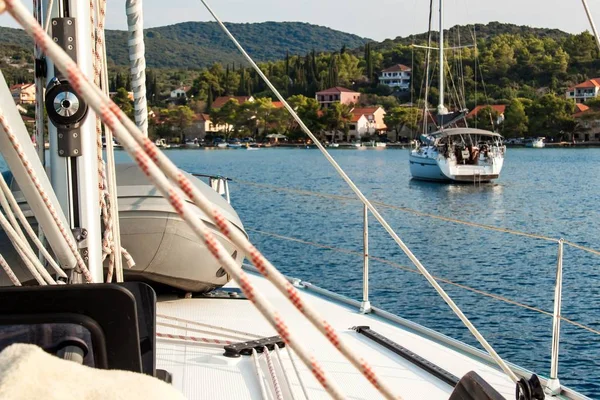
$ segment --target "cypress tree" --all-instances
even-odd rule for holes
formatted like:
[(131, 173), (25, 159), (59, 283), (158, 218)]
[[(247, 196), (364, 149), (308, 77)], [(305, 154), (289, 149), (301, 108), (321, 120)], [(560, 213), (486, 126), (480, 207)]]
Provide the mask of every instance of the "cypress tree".
[(211, 111), (213, 100), (213, 96), (212, 89), (213, 88), (209, 87), (207, 96), (207, 100), (206, 111), (207, 113)]

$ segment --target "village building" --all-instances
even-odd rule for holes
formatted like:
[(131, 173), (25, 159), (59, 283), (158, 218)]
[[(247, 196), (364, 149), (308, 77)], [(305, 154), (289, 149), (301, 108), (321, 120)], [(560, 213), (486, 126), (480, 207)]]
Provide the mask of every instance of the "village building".
[(379, 83), (387, 86), (391, 88), (396, 89), (403, 92), (409, 90), (410, 88), (412, 69), (402, 64), (397, 64), (389, 68), (382, 70), (379, 76)]
[(10, 89), (15, 104), (35, 104), (36, 90), (34, 83), (28, 83), (26, 84), (19, 84), (11, 86)]
[(572, 100), (573, 100), (577, 103), (583, 103), (590, 99), (597, 98), (600, 94), (600, 78), (594, 78), (588, 80), (568, 89), (566, 93), (566, 98)]
[(358, 103), (360, 99), (360, 93), (341, 87), (333, 87), (316, 93), (316, 99), (322, 108), (327, 108), (331, 104), (335, 103), (339, 103), (349, 105), (353, 105)]

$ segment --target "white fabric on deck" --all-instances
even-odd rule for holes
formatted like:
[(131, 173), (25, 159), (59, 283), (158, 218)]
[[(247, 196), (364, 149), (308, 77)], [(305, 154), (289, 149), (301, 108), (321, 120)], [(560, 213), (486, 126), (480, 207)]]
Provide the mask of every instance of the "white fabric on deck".
[(88, 367), (50, 355), (35, 345), (23, 344), (13, 344), (0, 353), (0, 399), (21, 400), (39, 399), (50, 400), (63, 400), (67, 399), (88, 400), (185, 400), (184, 396), (170, 385), (157, 379), (143, 374), (126, 371), (96, 369)]

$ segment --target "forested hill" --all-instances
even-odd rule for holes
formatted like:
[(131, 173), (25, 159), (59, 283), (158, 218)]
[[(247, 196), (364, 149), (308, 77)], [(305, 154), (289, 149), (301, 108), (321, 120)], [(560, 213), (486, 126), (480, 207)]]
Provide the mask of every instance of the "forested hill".
[[(505, 34), (523, 36), (533, 36), (541, 39), (548, 38), (556, 40), (562, 40), (572, 35), (558, 29), (540, 28), (497, 22), (491, 22), (484, 24), (457, 25), (445, 30), (446, 37), (454, 41), (460, 37), (463, 45), (473, 43), (475, 38), (479, 40), (483, 40)], [(427, 40), (427, 32), (411, 35), (405, 37), (398, 37), (394, 39), (387, 39), (372, 48), (383, 48), (388, 47), (394, 44), (402, 44), (406, 45)], [(437, 32), (434, 32), (433, 40), (437, 40)]]
[[(211, 65), (216, 62), (225, 64), (241, 62), (241, 56), (215, 22), (187, 22), (162, 27), (150, 28), (145, 31), (146, 56), (148, 66), (155, 68), (199, 68)], [(266, 22), (262, 23), (227, 23), (228, 28), (254, 58), (260, 62), (285, 58), (287, 51), (291, 54), (304, 54), (310, 51), (334, 51), (344, 47), (351, 49), (362, 46), (368, 39), (320, 26), (298, 22)], [(109, 59), (117, 65), (128, 65), (127, 31), (106, 30), (107, 51)], [(22, 30), (0, 27), (0, 44), (18, 45), (29, 50), (32, 46), (32, 42)]]

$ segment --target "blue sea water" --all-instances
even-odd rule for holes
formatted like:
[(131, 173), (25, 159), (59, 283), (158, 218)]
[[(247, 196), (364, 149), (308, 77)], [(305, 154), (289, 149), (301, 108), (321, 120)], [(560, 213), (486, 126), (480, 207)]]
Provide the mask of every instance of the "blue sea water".
[[(407, 150), (333, 150), (332, 155), (370, 199), (427, 213), (567, 240), (600, 250), (600, 149), (509, 149), (501, 178), (496, 183), (477, 186), (427, 183), (410, 180)], [(362, 257), (275, 238), (259, 232), (267, 232), (360, 252), (362, 248), (362, 206), (356, 201), (309, 196), (248, 185), (236, 180), (351, 197), (351, 191), (317, 150), (299, 149), (262, 149), (258, 151), (233, 151), (171, 150), (166, 153), (179, 166), (185, 170), (231, 177), (232, 202), (258, 248), (285, 273), (356, 299), (362, 298)], [(447, 222), (380, 206), (381, 213), (427, 268), (436, 276), (552, 312), (557, 258), (557, 243)], [(544, 376), (549, 376), (552, 327), (552, 317), (442, 283), (445, 289), (504, 358)], [(370, 271), (370, 299), (372, 304), (471, 344), (478, 345), (468, 331), (422, 276), (372, 260)], [(562, 315), (600, 331), (600, 257), (565, 245)], [(600, 397), (600, 336), (562, 321), (559, 373), (561, 382), (591, 397)], [(407, 267), (411, 262), (371, 216), (370, 223), (370, 254)]]
[[(597, 250), (600, 246), (600, 149), (509, 149), (501, 178), (496, 183), (477, 186), (427, 183), (410, 180), (407, 150), (335, 150), (331, 153), (370, 200), (431, 214), (568, 240)], [(252, 241), (282, 272), (356, 299), (362, 296), (362, 257), (277, 238), (264, 233), (287, 236), (328, 246), (361, 252), (363, 228), (362, 207), (358, 201), (305, 195), (250, 185), (245, 182), (352, 197), (351, 191), (317, 150), (301, 149), (261, 149), (257, 151), (235, 150), (167, 150), (165, 154), (186, 171), (228, 176), (234, 179), (230, 186), (232, 203), (245, 225)], [(436, 276), (547, 311), (552, 313), (557, 259), (557, 243), (448, 222), (388, 207), (377, 208), (420, 260)], [(441, 284), (503, 358), (545, 376), (549, 376), (552, 327), (551, 316), (503, 302), (442, 282)], [(468, 331), (422, 276), (372, 259), (370, 266), (370, 299), (372, 304), (462, 341), (480, 347)], [(600, 256), (565, 245), (562, 315), (596, 330), (600, 330)], [(559, 376), (562, 383), (593, 398), (600, 398), (600, 336), (563, 321), (561, 325)], [(410, 268), (411, 262), (371, 216), (369, 225), (370, 255)], [(119, 162), (129, 161), (127, 154), (121, 151), (116, 153)]]

